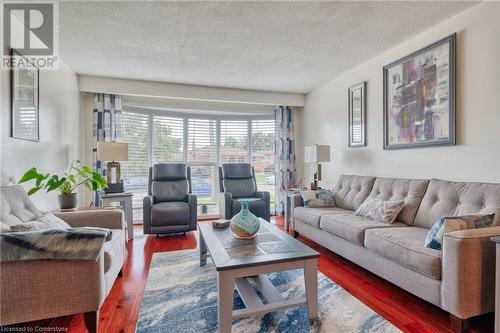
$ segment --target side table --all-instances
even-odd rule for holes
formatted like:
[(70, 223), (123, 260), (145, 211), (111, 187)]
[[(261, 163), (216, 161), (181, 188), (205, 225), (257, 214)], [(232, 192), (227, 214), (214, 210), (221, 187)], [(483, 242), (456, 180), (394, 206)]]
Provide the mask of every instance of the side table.
[(496, 236), (498, 237), (494, 237), (490, 240), (496, 243), (496, 269), (495, 290), (495, 331), (493, 332), (497, 333), (500, 332), (500, 236)]
[(289, 230), (289, 226), (293, 224), (293, 212), (295, 205), (294, 199), (294, 195), (299, 194), (300, 194), (300, 191), (296, 189), (285, 190), (286, 195), (285, 204), (285, 230), (287, 231)]
[(133, 212), (132, 203), (133, 193), (127, 192), (122, 193), (117, 193), (101, 194), (100, 197), (103, 205), (109, 205), (112, 203), (117, 202), (124, 207), (125, 217), (127, 224), (127, 228), (128, 240), (133, 239)]

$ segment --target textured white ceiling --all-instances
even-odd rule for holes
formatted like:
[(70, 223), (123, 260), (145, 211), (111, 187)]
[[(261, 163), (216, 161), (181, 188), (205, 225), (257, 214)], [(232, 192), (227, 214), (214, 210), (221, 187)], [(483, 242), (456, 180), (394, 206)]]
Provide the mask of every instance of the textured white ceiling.
[(62, 59), (79, 74), (237, 88), (305, 93), (329, 79), (365, 61), (404, 40), (472, 6), (473, 2), (227, 2), (120, 2), (78, 2), (60, 2), (60, 50)]

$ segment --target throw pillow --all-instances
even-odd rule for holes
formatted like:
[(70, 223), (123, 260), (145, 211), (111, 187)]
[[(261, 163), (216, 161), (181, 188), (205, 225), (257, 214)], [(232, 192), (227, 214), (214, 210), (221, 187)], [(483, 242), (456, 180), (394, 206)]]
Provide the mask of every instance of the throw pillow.
[(429, 231), (425, 241), (425, 246), (432, 249), (441, 250), (442, 246), (442, 239), (445, 234), (454, 231), (488, 227), (492, 226), (494, 220), (495, 214), (477, 214), (473, 215), (450, 217), (444, 217), (437, 220), (433, 225)]
[(59, 218), (52, 213), (50, 212), (46, 212), (39, 218), (36, 220), (52, 225), (58, 225), (62, 227), (63, 228), (71, 228), (71, 226), (63, 220)]
[(335, 206), (332, 192), (328, 190), (319, 190), (315, 191), (301, 191), (301, 195), (304, 203), (304, 207), (310, 208), (333, 207)]
[(390, 224), (394, 223), (398, 215), (404, 206), (404, 200), (394, 201), (382, 201), (381, 199), (377, 199), (367, 198), (360, 206), (356, 211), (355, 214), (359, 216), (365, 217), (375, 221)]
[(71, 228), (71, 226), (59, 218), (54, 215), (53, 213), (47, 212), (39, 218), (37, 220), (23, 223), (16, 225), (10, 227), (10, 231), (14, 232), (35, 231), (40, 231), (54, 229), (62, 229)]

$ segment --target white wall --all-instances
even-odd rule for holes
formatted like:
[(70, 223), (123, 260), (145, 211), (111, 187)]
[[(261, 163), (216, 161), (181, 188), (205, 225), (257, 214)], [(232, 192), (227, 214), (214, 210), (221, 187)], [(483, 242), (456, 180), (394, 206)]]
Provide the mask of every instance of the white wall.
[[(1, 154), (0, 177), (1, 185), (16, 183), (25, 171), (34, 166), (41, 171), (52, 173), (64, 173), (72, 160), (81, 159), (82, 145), (82, 123), (81, 98), (77, 84), (77, 77), (73, 71), (60, 61), (60, 68), (56, 71), (40, 71), (40, 97), (39, 106), (40, 128), (40, 142), (31, 142), (10, 138), (10, 86), (9, 71), (1, 71), (1, 107), (0, 148)], [(57, 192), (48, 193), (37, 193), (32, 197), (38, 207), (44, 210), (53, 210), (58, 209)]]
[[(323, 165), (323, 187), (332, 187), (340, 174), (352, 174), (415, 178), (440, 178), (454, 180), (500, 182), (500, 3), (491, 3), (480, 4), (412, 38), (365, 63), (322, 85), (307, 95), (306, 106), (299, 116), (302, 129), (300, 141), (304, 144), (297, 150), (303, 150), (303, 145), (318, 144), (330, 144), (332, 148), (332, 162)], [(383, 150), (383, 66), (455, 32), (458, 32), (457, 49), (457, 146), (399, 150)], [(348, 110), (347, 93), (348, 87), (367, 80), (367, 147), (359, 148), (348, 148), (347, 119)], [(310, 182), (314, 166), (306, 165), (304, 171)]]
[(276, 105), (303, 106), (305, 101), (305, 94), (293, 93), (264, 91), (215, 87), (202, 86), (150, 81), (79, 75), (78, 79), (80, 92), (108, 93), (124, 95), (189, 100), (251, 104)]

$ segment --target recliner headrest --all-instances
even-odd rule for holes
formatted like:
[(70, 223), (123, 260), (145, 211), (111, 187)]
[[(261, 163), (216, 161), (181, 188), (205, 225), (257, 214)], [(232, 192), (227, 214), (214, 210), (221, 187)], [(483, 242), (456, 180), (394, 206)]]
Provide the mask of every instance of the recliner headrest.
[(222, 166), (223, 176), (224, 179), (239, 179), (252, 178), (252, 168), (250, 164), (246, 163), (231, 163), (227, 164), (223, 164)]
[(182, 163), (161, 163), (153, 165), (153, 170), (152, 177), (153, 181), (167, 181), (182, 180), (187, 178), (186, 164)]

